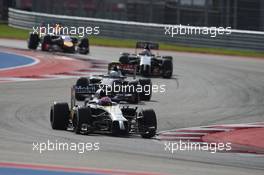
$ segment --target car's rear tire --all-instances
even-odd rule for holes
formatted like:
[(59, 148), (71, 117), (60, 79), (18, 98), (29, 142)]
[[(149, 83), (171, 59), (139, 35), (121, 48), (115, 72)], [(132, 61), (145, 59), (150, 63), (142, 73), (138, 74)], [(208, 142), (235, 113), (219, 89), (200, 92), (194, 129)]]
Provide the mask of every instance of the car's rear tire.
[[(85, 88), (89, 86), (89, 79), (85, 77), (82, 77), (78, 79), (76, 83), (75, 87)], [(78, 101), (84, 101), (86, 97), (85, 95), (75, 91), (75, 99)]]
[(148, 110), (142, 110), (139, 114), (138, 122), (139, 130), (141, 133), (142, 138), (151, 138), (155, 136), (156, 135), (157, 125), (157, 121), (155, 111), (151, 109), (146, 109)]
[(40, 39), (39, 38), (38, 34), (36, 33), (30, 33), (28, 43), (28, 47), (29, 49), (36, 50), (39, 44)]
[(73, 123), (74, 127), (74, 131), (76, 134), (80, 134), (81, 133), (83, 124), (86, 124), (87, 125), (87, 129), (86, 134), (90, 133), (91, 131), (92, 118), (91, 111), (90, 107), (81, 107), (83, 108), (79, 108), (76, 112), (74, 116)]
[(123, 55), (119, 58), (119, 62), (122, 64), (129, 64), (129, 56), (127, 55)]
[(142, 88), (142, 92), (138, 95), (140, 95), (140, 100), (146, 101), (150, 101), (152, 94), (152, 84), (151, 79), (139, 79), (139, 83)]
[(173, 69), (173, 64), (172, 59), (163, 59), (162, 64), (162, 77), (165, 78), (170, 78), (172, 77)]
[(66, 130), (68, 126), (69, 120), (69, 113), (70, 115), (69, 107), (67, 103), (56, 103), (51, 107), (50, 114), (50, 121), (52, 129), (59, 130)]

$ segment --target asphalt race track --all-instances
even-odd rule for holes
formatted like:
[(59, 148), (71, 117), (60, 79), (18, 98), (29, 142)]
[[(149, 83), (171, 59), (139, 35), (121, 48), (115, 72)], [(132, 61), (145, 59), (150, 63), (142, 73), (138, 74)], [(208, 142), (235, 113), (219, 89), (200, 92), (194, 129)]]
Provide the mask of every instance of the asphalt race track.
[[(76, 79), (63, 79), (61, 80), (54, 80), (19, 82), (0, 83), (0, 162), (14, 162), (72, 167), (87, 167), (92, 168), (152, 172), (167, 174), (197, 175), (212, 174), (230, 174), (234, 175), (253, 174), (263, 174), (264, 168), (264, 156), (238, 153), (214, 153), (195, 151), (179, 151), (172, 154), (164, 150), (164, 144), (156, 140), (143, 139), (139, 137), (122, 138), (98, 135), (85, 136), (63, 131), (55, 131), (51, 129), (49, 121), (49, 109), (53, 101), (70, 101), (70, 88)], [(165, 52), (161, 51), (159, 55), (172, 55), (174, 59), (174, 74), (172, 79), (152, 78), (153, 84), (166, 84), (166, 92), (153, 94), (151, 102), (142, 103), (141, 107), (154, 108), (158, 117), (158, 131), (204, 125), (263, 122), (264, 116), (264, 61), (260, 59), (187, 53)], [(38, 142), (47, 142), (47, 140), (55, 142), (67, 142), (100, 143), (100, 150), (87, 152), (82, 154), (72, 151), (45, 151), (41, 153), (32, 150), (32, 144)], [(110, 61), (117, 59), (120, 52), (134, 51), (134, 49), (127, 49), (96, 47), (91, 47), (91, 54), (85, 57)], [(25, 41), (7, 40), (0, 40), (0, 45), (21, 48), (26, 48)]]

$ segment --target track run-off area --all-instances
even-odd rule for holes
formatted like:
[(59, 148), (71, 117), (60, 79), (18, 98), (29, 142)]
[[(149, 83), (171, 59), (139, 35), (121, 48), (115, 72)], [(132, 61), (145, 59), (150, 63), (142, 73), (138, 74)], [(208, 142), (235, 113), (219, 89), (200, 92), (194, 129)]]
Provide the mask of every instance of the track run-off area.
[[(162, 139), (145, 139), (135, 136), (124, 138), (101, 135), (77, 135), (71, 132), (51, 130), (49, 119), (49, 112), (51, 104), (55, 101), (62, 102), (70, 102), (70, 88), (79, 76), (106, 72), (106, 62), (117, 60), (121, 52), (134, 52), (134, 49), (111, 48), (105, 47), (91, 47), (91, 54), (83, 56), (72, 54), (55, 54), (38, 51), (27, 51), (25, 41), (0, 39), (1, 53), (18, 54), (29, 58), (33, 57), (39, 61), (35, 65), (19, 67), (15, 69), (0, 70), (0, 133), (0, 174), (4, 174), (17, 171), (29, 170), (32, 175), (37, 168), (38, 174), (46, 170), (58, 174), (66, 168), (74, 170), (66, 173), (80, 173), (92, 174), (116, 174), (120, 172), (124, 174), (181, 174), (185, 175), (200, 174), (263, 174), (264, 154), (254, 154), (246, 152), (220, 152), (212, 153), (208, 151), (176, 151), (172, 153), (165, 150), (165, 143), (174, 140)], [(165, 132), (187, 131), (183, 128), (202, 130), (207, 126), (216, 126), (220, 130), (228, 130), (227, 126), (242, 124), (244, 128), (249, 123), (254, 123), (262, 129), (264, 116), (264, 60), (262, 59), (202, 54), (160, 51), (160, 55), (173, 55), (174, 70), (173, 79), (152, 78), (153, 84), (164, 84), (166, 88), (165, 93), (153, 93), (151, 102), (141, 102), (137, 107), (142, 108), (153, 108), (157, 114), (158, 122), (158, 130), (166, 136)], [(56, 143), (60, 142), (67, 143), (99, 143), (100, 149), (96, 151), (92, 150), (81, 153), (77, 151), (48, 150), (41, 152), (33, 148), (34, 143), (47, 143), (48, 141)], [(46, 167), (57, 167), (51, 170)], [(214, 139), (214, 137), (203, 139)]]

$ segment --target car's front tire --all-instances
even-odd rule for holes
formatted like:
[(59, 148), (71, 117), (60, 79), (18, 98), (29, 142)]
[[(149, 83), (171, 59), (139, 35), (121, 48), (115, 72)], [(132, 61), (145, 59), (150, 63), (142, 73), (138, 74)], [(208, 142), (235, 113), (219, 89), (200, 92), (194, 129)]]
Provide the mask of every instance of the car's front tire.
[(74, 127), (74, 131), (76, 134), (80, 134), (82, 130), (83, 125), (86, 125), (87, 128), (86, 133), (92, 132), (91, 131), (91, 121), (92, 123), (91, 118), (92, 118), (91, 111), (90, 107), (81, 107), (83, 108), (78, 108), (74, 116), (73, 123)]
[(172, 59), (169, 59), (165, 58), (167, 59), (163, 59), (162, 64), (162, 77), (165, 78), (170, 78), (172, 77), (173, 69), (173, 64)]
[(55, 104), (51, 107), (50, 114), (50, 121), (52, 129), (59, 130), (66, 130), (68, 126), (69, 120), (69, 113), (70, 115), (69, 107), (67, 103), (53, 103)]
[(157, 121), (155, 111), (151, 109), (146, 109), (148, 110), (143, 110), (139, 113), (138, 118), (138, 122), (139, 130), (141, 134), (142, 138), (151, 138), (155, 136), (156, 135), (157, 125)]
[(40, 39), (39, 38), (38, 34), (34, 33), (30, 33), (28, 41), (28, 47), (29, 49), (36, 50), (39, 44)]

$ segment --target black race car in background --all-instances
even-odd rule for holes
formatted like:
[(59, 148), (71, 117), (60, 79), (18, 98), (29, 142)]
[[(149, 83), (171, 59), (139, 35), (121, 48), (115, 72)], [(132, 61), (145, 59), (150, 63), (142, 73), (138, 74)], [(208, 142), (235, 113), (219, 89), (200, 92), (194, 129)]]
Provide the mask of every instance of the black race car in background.
[[(173, 58), (170, 56), (162, 56), (156, 55), (151, 52), (151, 50), (158, 50), (159, 48), (159, 44), (155, 43), (147, 42), (137, 42), (136, 47), (136, 53), (134, 54), (126, 53), (122, 53), (120, 57), (118, 62), (113, 62), (109, 63), (108, 67), (108, 71), (109, 70), (113, 69), (113, 67), (118, 67), (121, 71), (123, 75), (128, 74), (138, 74), (144, 76), (160, 76), (164, 78), (171, 78), (173, 73)], [(143, 51), (137, 54), (137, 49), (144, 49)]]
[(81, 77), (77, 80), (75, 85), (72, 88), (72, 93), (77, 101), (83, 101), (88, 98), (92, 95), (97, 94), (99, 97), (106, 96), (110, 97), (113, 101), (118, 102), (124, 101), (133, 104), (137, 104), (140, 100), (145, 101), (150, 101), (152, 94), (152, 83), (150, 79), (134, 79), (129, 81), (126, 76), (122, 76), (118, 71), (110, 71), (109, 75), (96, 75), (88, 77)]
[(47, 34), (42, 37), (38, 36), (40, 35), (36, 33), (30, 33), (28, 41), (28, 48), (31, 49), (36, 50), (39, 45), (41, 45), (41, 50), (44, 51), (51, 51), (62, 52), (73, 53), (78, 52), (81, 54), (87, 54), (90, 52), (89, 47), (89, 41), (88, 37), (84, 37), (80, 39), (77, 37), (75, 37), (67, 35), (53, 35)]

